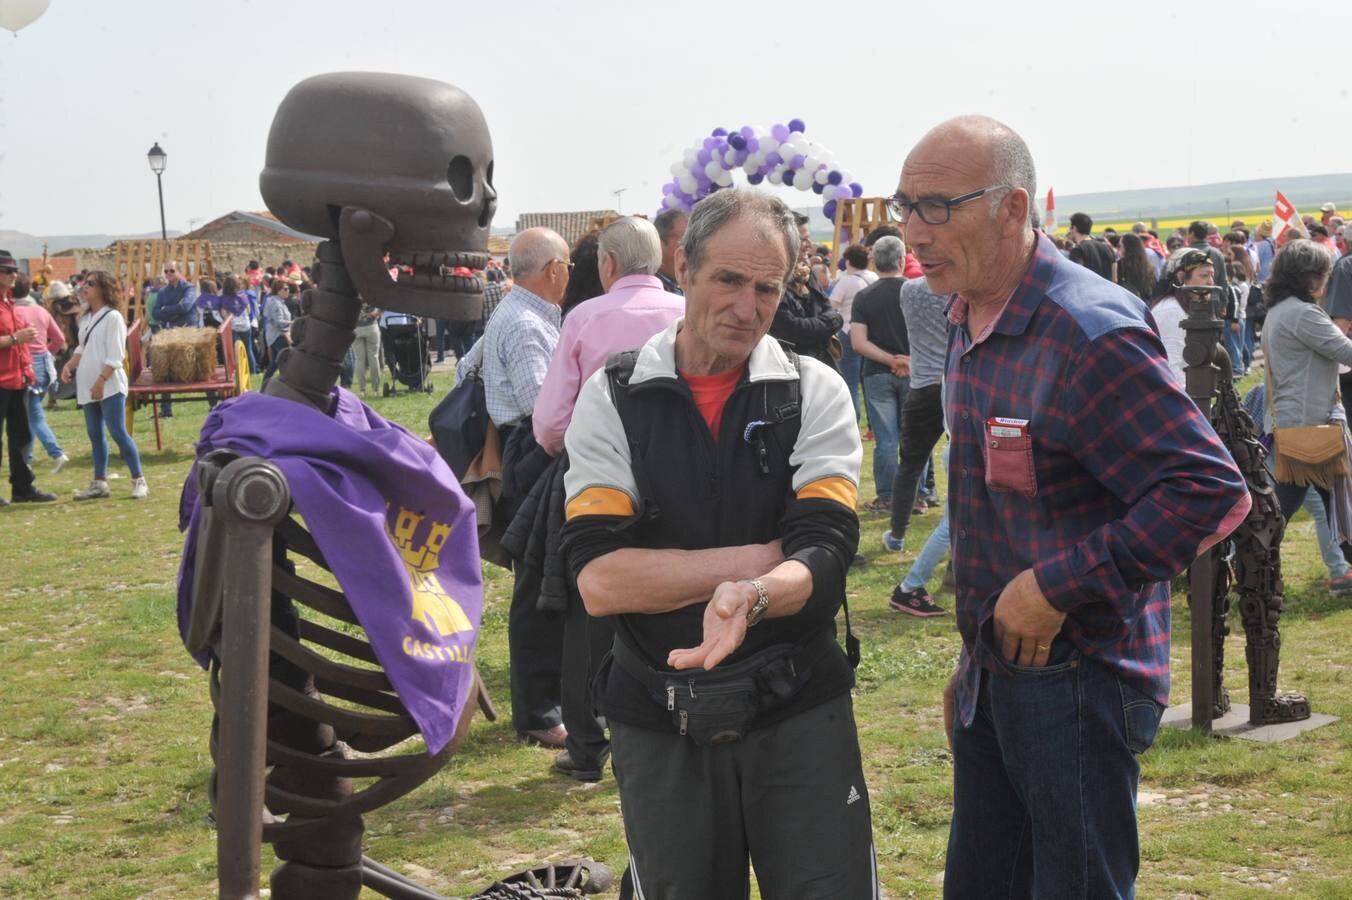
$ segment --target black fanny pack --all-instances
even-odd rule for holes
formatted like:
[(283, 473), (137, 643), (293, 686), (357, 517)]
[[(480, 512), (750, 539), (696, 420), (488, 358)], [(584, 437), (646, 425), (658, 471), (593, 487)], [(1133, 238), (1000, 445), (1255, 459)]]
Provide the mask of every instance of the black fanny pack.
[(781, 706), (791, 700), (807, 682), (811, 673), (809, 664), (817, 652), (835, 647), (835, 641), (828, 633), (801, 644), (775, 644), (731, 665), (721, 665), (710, 671), (699, 669), (679, 671), (653, 669), (617, 636), (612, 649), (613, 660), (663, 702), (680, 734), (690, 737), (697, 745), (706, 746), (740, 740), (750, 729), (751, 722), (758, 713)]

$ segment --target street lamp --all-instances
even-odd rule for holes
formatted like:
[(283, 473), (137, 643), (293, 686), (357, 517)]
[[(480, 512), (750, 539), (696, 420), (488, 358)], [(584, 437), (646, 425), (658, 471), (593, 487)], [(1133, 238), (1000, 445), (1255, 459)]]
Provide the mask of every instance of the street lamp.
[(162, 174), (166, 167), (167, 155), (156, 142), (147, 154), (150, 167), (157, 179), (161, 224), (162, 240), (167, 240), (167, 231), (165, 225), (165, 220), (162, 185)]

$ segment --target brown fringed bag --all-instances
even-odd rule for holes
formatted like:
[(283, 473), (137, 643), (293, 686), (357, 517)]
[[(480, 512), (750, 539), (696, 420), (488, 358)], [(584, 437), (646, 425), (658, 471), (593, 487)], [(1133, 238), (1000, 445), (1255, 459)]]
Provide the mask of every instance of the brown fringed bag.
[(1312, 426), (1274, 428), (1275, 472), (1278, 481), (1300, 485), (1313, 485), (1331, 491), (1337, 478), (1346, 478), (1351, 474), (1344, 442), (1342, 424)]
[[(1344, 426), (1340, 422), (1335, 424), (1289, 427), (1274, 427), (1274, 468), (1277, 481), (1305, 486), (1313, 485), (1326, 490), (1333, 490), (1337, 479), (1351, 476), (1343, 433)], [(1272, 404), (1275, 398), (1269, 366), (1266, 376), (1267, 388), (1267, 403)], [(1335, 394), (1334, 403), (1340, 402), (1339, 396)]]

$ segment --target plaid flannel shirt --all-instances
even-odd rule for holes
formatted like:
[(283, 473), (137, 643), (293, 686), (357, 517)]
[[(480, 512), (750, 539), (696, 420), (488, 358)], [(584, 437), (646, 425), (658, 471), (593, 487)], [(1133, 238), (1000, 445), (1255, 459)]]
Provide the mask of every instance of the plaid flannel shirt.
[[(967, 304), (958, 296), (950, 302), (945, 411), (952, 439), (949, 499), (957, 593), (957, 622), (964, 641), (957, 688), (958, 715), (965, 726), (973, 721), (981, 667), (999, 673), (991, 625), (996, 599), (1016, 574), (1030, 567), (1049, 603), (1068, 614), (1062, 632), (1087, 657), (1095, 659), (1162, 704), (1168, 702), (1171, 578), (1241, 522), (1251, 505), (1244, 480), (1214, 430), (1170, 374), (1165, 352), (1147, 307), (1127, 291), (1064, 259), (1041, 235), (1025, 277), (994, 322), (973, 341), (966, 328)], [(1016, 420), (992, 434), (991, 417)], [(1025, 437), (1008, 438), (1022, 427)]]
[(531, 414), (560, 334), (561, 312), (559, 308), (517, 284), (503, 299), (486, 327), (482, 342), (482, 372), (487, 410), (495, 425), (502, 427), (516, 424)]

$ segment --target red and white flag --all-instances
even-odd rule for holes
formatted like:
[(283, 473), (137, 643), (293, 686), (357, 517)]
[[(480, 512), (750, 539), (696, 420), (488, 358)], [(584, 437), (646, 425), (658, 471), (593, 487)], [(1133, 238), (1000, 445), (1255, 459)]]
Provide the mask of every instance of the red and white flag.
[(1048, 233), (1054, 232), (1056, 228), (1055, 207), (1053, 190), (1049, 188), (1047, 194), (1045, 209), (1045, 214), (1043, 220), (1043, 230)]
[(1301, 236), (1308, 237), (1304, 225), (1298, 212), (1294, 206), (1279, 190), (1274, 204), (1274, 211), (1276, 223), (1276, 228), (1273, 239), (1280, 239), (1283, 233), (1289, 228), (1295, 229)]

